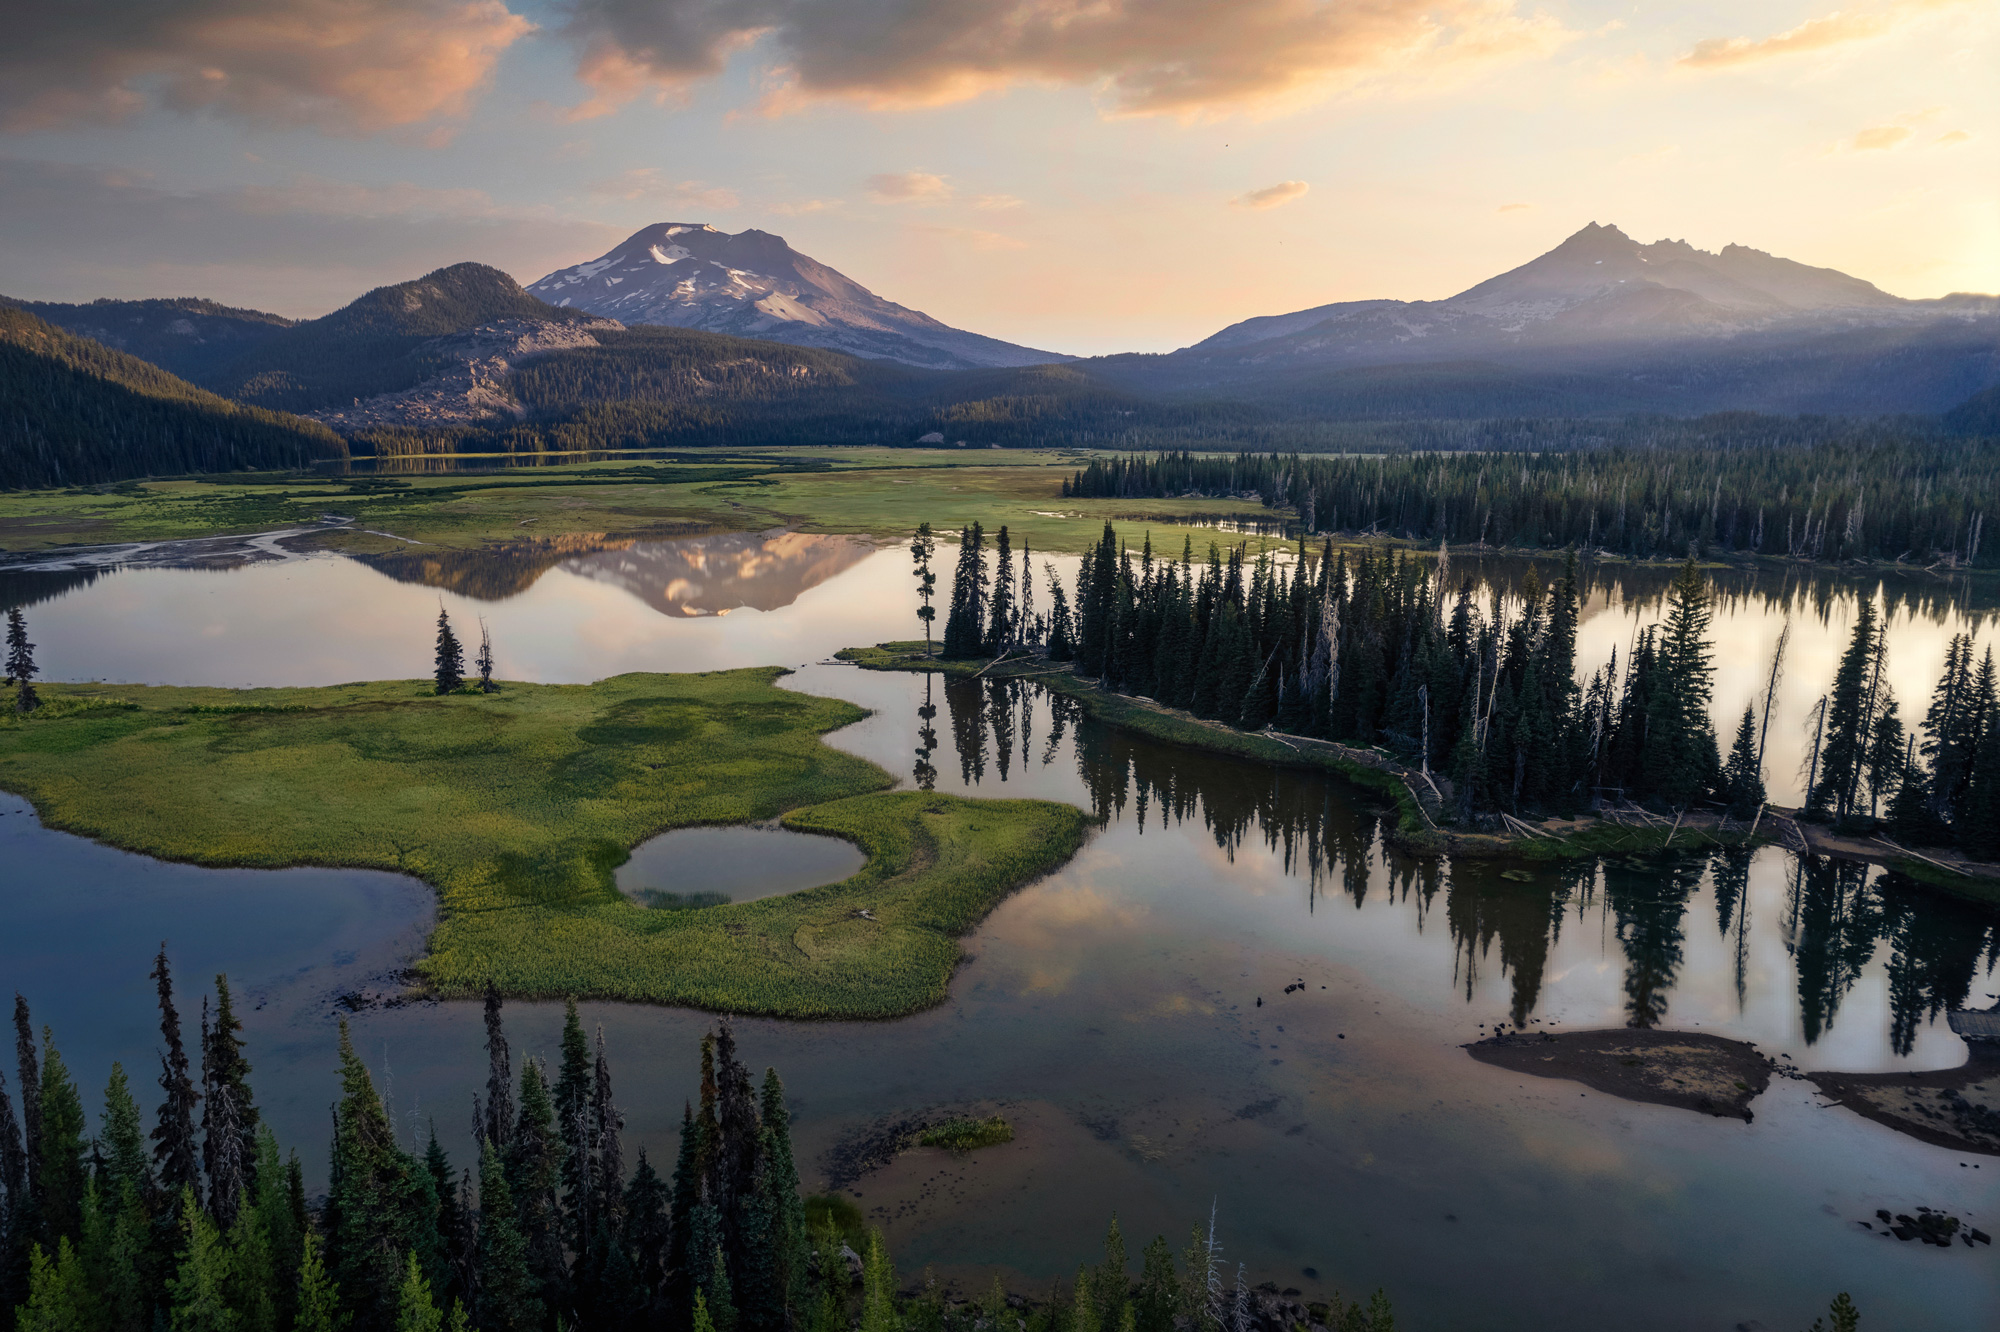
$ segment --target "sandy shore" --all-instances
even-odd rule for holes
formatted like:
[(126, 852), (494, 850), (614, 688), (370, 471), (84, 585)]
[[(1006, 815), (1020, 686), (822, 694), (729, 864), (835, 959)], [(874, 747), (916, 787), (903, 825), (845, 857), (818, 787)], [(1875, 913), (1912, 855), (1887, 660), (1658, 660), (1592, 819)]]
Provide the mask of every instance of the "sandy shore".
[(1810, 1073), (1805, 1075), (1824, 1095), (1870, 1119), (1932, 1144), (1963, 1152), (2000, 1156), (2000, 1046), (1982, 1042), (1968, 1042), (1969, 1060), (1958, 1068), (1917, 1073)]

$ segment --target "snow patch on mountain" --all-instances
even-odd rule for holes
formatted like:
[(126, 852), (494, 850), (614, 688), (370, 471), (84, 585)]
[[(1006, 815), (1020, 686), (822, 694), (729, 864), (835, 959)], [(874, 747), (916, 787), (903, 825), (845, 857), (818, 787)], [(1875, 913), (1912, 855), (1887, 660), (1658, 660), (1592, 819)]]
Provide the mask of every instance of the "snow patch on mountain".
[(726, 234), (706, 224), (662, 223), (641, 230), (600, 258), (551, 273), (526, 289), (544, 301), (633, 324), (665, 325), (839, 350), (858, 355), (942, 369), (1031, 365), (1070, 360), (1068, 356), (1015, 345), (950, 327), (918, 311), (885, 300), (839, 272), (791, 248), (781, 237), (757, 230)]

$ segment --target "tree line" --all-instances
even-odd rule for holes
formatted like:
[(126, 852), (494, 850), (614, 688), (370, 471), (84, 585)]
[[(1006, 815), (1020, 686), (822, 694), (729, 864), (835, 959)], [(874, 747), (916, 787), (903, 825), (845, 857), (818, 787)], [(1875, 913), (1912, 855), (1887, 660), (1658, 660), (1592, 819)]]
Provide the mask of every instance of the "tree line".
[(1123, 547), (1108, 522), (1100, 541), (1085, 554), (1073, 592), (1048, 566), (1049, 613), (1036, 614), (1024, 593), (1034, 585), (1025, 554), (1018, 574), (1011, 565), (1007, 528), (997, 533), (998, 563), (986, 573), (981, 525), (963, 530), (942, 649), (946, 656), (992, 655), (1027, 643), (1115, 692), (1142, 695), (1234, 727), (1389, 748), (1429, 776), (1449, 775), (1458, 815), (1580, 809), (1606, 793), (1681, 807), (1712, 793), (1754, 806), (1763, 799), (1722, 764), (1708, 710), (1712, 676), (1709, 588), (1692, 558), (1672, 585), (1664, 623), (1644, 633), (1622, 669), (1615, 655), (1579, 686), (1575, 656), (1580, 605), (1575, 555), (1551, 588), (1530, 569), (1515, 610), (1495, 590), (1482, 608), (1470, 577), (1453, 587), (1447, 555), (1432, 566), (1394, 549), (1366, 549), (1351, 564), (1328, 540), (1318, 552), (1302, 539), (1290, 564), (1213, 545), (1199, 564), (1187, 536), (1177, 560)]
[[(1662, 621), (1640, 630), (1624, 662), (1616, 652), (1585, 675), (1575, 657), (1580, 601), (1576, 552), (1550, 586), (1531, 565), (1512, 600), (1493, 586), (1482, 607), (1469, 576), (1453, 585), (1448, 550), (1428, 562), (1392, 547), (1365, 547), (1350, 565), (1346, 551), (1301, 540), (1288, 561), (1213, 545), (1199, 564), (1188, 536), (1177, 559), (1155, 556), (1149, 534), (1135, 555), (1106, 523), (1101, 539), (1084, 555), (1073, 590), (1046, 564), (1048, 613), (1033, 609), (1034, 568), (1025, 548), (1016, 563), (1003, 525), (989, 571), (982, 524), (962, 530), (941, 650), (949, 658), (1034, 650), (1115, 692), (1144, 696), (1235, 727), (1384, 748), (1419, 770), (1463, 821), (1492, 813), (1568, 813), (1624, 798), (1678, 810), (1709, 799), (1751, 818), (1764, 803), (1764, 752), (1785, 647), (1780, 641), (1761, 704), (1746, 705), (1725, 756), (1712, 720), (1712, 589), (1691, 555), (1669, 586)], [(1892, 826), (1926, 845), (1958, 844), (1982, 858), (2000, 857), (2000, 714), (1990, 650), (1976, 667), (1970, 635), (1957, 637), (1919, 734), (1905, 730), (1883, 676), (1888, 642), (1871, 601), (1863, 599), (1852, 643), (1822, 704), (1805, 814), (1868, 828), (1885, 812)], [(928, 526), (913, 546), (928, 634)]]
[(1886, 679), (1890, 632), (1870, 600), (1862, 599), (1851, 636), (1827, 692), (1813, 710), (1815, 736), (1808, 759), (1806, 817), (1833, 823), (1838, 830), (1871, 832), (1885, 823), (1892, 834), (1924, 846), (1958, 847), (1977, 860), (2000, 860), (2000, 710), (1992, 649), (1979, 655), (1971, 633), (1954, 635), (1922, 719), (1913, 725), (1904, 722), (1894, 691)]
[[(699, 1095), (684, 1106), (676, 1161), (663, 1176), (641, 1148), (629, 1173), (603, 1029), (591, 1040), (569, 1002), (555, 1063), (514, 1057), (495, 988), (484, 996), (488, 1080), (471, 1108), (477, 1164), (456, 1169), (432, 1128), (422, 1150), (405, 1147), (343, 1021), (327, 1193), (310, 1199), (297, 1153), (285, 1154), (255, 1104), (242, 1026), (226, 976), (218, 976), (189, 1048), (164, 945), (152, 969), (161, 1021), (160, 1098), (150, 1132), (127, 1071), (113, 1063), (94, 1134), (79, 1086), (47, 1025), (36, 1035), (25, 998), (15, 996), (17, 1093), (0, 1073), (0, 1289), (21, 1332), (551, 1332), (562, 1327), (683, 1332), (1185, 1332), (1252, 1332), (1241, 1267), (1232, 1296), (1224, 1282), (1214, 1224), (1193, 1238), (1180, 1267), (1162, 1237), (1147, 1245), (1136, 1282), (1114, 1217), (1102, 1263), (1087, 1263), (1046, 1302), (1030, 1306), (999, 1286), (968, 1302), (948, 1304), (934, 1282), (904, 1294), (882, 1239), (842, 1199), (801, 1197), (783, 1085), (773, 1068), (754, 1081), (725, 1018), (701, 1042)], [(1335, 1301), (1312, 1312), (1332, 1332), (1394, 1332), (1394, 1312), (1380, 1291), (1364, 1305)]]
[(1981, 541), (1985, 513), (2000, 490), (2000, 452), (1979, 441), (1918, 438), (1910, 434), (1839, 434), (1833, 442), (1755, 442), (1756, 436), (1569, 451), (1436, 453), (1333, 457), (1281, 453), (1224, 455), (1181, 453), (1095, 459), (1063, 482), (1064, 497), (1248, 496), (1292, 513), (1305, 532), (1364, 532), (1423, 541), (1543, 549), (1573, 546), (1642, 558), (1699, 554), (1771, 555), (1822, 562), (1863, 558), (1991, 568), (2000, 556)]

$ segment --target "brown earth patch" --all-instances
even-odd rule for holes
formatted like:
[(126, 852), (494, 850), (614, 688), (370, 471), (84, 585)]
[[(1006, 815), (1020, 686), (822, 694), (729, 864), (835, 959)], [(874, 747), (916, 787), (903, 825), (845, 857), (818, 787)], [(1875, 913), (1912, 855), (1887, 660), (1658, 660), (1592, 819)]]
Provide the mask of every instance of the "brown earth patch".
[(1805, 1075), (1825, 1096), (1867, 1118), (1931, 1144), (1964, 1152), (2000, 1157), (2000, 1045), (1968, 1041), (1969, 1060), (1958, 1068), (1915, 1073), (1810, 1073)]
[(1476, 1060), (1520, 1073), (1572, 1080), (1597, 1091), (1632, 1101), (1685, 1108), (1720, 1117), (1753, 1118), (1748, 1106), (1767, 1087), (1775, 1065), (1749, 1044), (1709, 1034), (1632, 1029), (1576, 1032), (1502, 1034), (1463, 1046)]

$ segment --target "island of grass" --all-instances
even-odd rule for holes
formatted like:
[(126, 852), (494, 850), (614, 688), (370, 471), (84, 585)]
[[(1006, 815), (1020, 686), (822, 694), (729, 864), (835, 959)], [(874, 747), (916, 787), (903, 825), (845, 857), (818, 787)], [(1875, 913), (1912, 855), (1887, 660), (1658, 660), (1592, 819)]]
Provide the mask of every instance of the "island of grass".
[[(417, 977), (441, 996), (469, 996), (491, 979), (510, 996), (625, 999), (792, 1018), (885, 1018), (939, 1003), (961, 954), (958, 942), (1011, 890), (1064, 862), (1082, 842), (1087, 817), (1070, 806), (1037, 800), (974, 800), (902, 790), (877, 766), (823, 744), (821, 735), (866, 715), (850, 704), (779, 689), (777, 667), (682, 675), (630, 674), (583, 686), (508, 684), (499, 693), (434, 696), (425, 682), (393, 681), (299, 690), (46, 685), (41, 712), (0, 722), (0, 787), (31, 799), (46, 825), (161, 858), (215, 866), (340, 866), (409, 872), (438, 890), (441, 914)], [(653, 910), (622, 897), (612, 875), (636, 843), (672, 827), (761, 821), (782, 815), (786, 827), (853, 840), (869, 859), (851, 879), (790, 895), (698, 910)]]
[(1000, 1115), (984, 1118), (954, 1118), (932, 1126), (918, 1136), (919, 1145), (943, 1149), (962, 1154), (985, 1147), (1003, 1144), (1014, 1140), (1014, 1131), (1008, 1120)]

